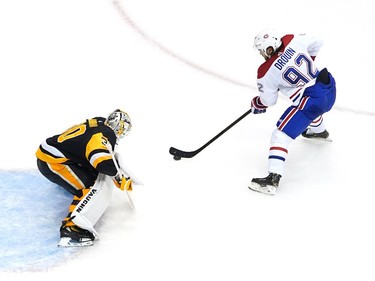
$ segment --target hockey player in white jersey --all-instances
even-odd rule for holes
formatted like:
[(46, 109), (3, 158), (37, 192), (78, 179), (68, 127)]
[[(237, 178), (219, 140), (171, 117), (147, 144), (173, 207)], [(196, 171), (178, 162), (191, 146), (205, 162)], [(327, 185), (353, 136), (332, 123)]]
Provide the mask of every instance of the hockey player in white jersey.
[(267, 108), (276, 104), (279, 93), (290, 99), (292, 105), (288, 107), (276, 123), (276, 129), (272, 132), (268, 160), (268, 175), (264, 178), (253, 178), (250, 184), (249, 189), (267, 194), (275, 195), (280, 179), (284, 173), (284, 167), (290, 143), (300, 135), (306, 138), (315, 139), (328, 139), (329, 134), (323, 122), (323, 114), (331, 110), (336, 98), (336, 89), (335, 80), (326, 68), (319, 70), (315, 64), (314, 60), (322, 46), (322, 40), (310, 35), (295, 35), (291, 34), (280, 36), (276, 30), (265, 30), (257, 35), (254, 40), (254, 46), (266, 60), (258, 69), (257, 77), (258, 93), (251, 101), (252, 113), (256, 114), (265, 113)]

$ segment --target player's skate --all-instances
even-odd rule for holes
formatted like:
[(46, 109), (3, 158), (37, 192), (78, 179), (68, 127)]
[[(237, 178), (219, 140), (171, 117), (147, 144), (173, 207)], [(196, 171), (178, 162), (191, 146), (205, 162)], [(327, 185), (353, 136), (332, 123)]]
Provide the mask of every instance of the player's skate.
[(69, 226), (63, 225), (60, 229), (60, 241), (58, 245), (60, 247), (73, 247), (92, 246), (95, 239), (95, 238), (94, 234), (87, 230), (81, 228), (75, 225), (71, 226)]
[(250, 184), (249, 188), (252, 190), (266, 194), (270, 195), (274, 195), (276, 192), (277, 187), (278, 187), (281, 176), (281, 175), (274, 173), (270, 173), (267, 177), (263, 178), (253, 178)]
[(329, 141), (329, 142), (332, 141), (329, 137), (329, 134), (327, 130), (322, 131), (324, 132), (319, 133), (315, 133), (309, 128), (302, 133), (303, 138), (304, 137), (310, 139), (320, 140)]

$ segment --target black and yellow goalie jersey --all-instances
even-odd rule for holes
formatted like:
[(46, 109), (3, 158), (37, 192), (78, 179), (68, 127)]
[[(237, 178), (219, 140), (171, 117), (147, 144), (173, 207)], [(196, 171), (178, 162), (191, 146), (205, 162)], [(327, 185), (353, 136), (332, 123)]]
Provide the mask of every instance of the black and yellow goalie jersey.
[(76, 163), (88, 169), (96, 171), (110, 176), (114, 176), (117, 174), (117, 170), (114, 164), (111, 154), (107, 148), (106, 144), (110, 143), (113, 152), (116, 142), (116, 136), (112, 129), (106, 125), (104, 123), (106, 119), (102, 117), (97, 117), (95, 118), (89, 119), (85, 122), (74, 126), (59, 135), (56, 135), (45, 140), (39, 147), (36, 153), (37, 158), (47, 163), (54, 164), (63, 164)]

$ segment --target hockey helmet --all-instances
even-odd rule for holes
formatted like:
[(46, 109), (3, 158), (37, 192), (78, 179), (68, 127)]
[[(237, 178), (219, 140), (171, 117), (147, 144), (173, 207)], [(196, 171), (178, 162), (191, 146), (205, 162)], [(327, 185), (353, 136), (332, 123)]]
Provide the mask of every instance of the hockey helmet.
[(119, 109), (117, 109), (110, 114), (104, 123), (108, 126), (113, 130), (117, 137), (118, 138), (123, 138), (124, 136), (129, 134), (132, 126), (130, 117), (127, 113)]
[[(255, 36), (254, 41), (254, 48), (260, 51), (262, 55), (267, 57), (268, 58), (281, 46), (282, 42), (278, 32), (272, 29), (266, 29)], [(271, 55), (267, 54), (267, 48), (269, 48), (270, 47), (274, 48), (273, 49), (273, 53)]]

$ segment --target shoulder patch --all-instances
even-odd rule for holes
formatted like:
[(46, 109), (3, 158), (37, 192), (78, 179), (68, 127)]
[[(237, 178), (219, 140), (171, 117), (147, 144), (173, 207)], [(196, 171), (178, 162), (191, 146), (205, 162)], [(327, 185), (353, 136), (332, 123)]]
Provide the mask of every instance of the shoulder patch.
[(259, 79), (263, 77), (267, 72), (272, 65), (275, 60), (278, 56), (276, 55), (272, 57), (264, 62), (258, 69), (257, 78)]
[(94, 117), (93, 119), (89, 119), (88, 122), (89, 127), (97, 127), (98, 125), (98, 123), (96, 119)]
[(282, 52), (285, 49), (294, 37), (294, 35), (293, 34), (290, 34), (283, 36), (281, 39), (283, 47), (283, 48)]

